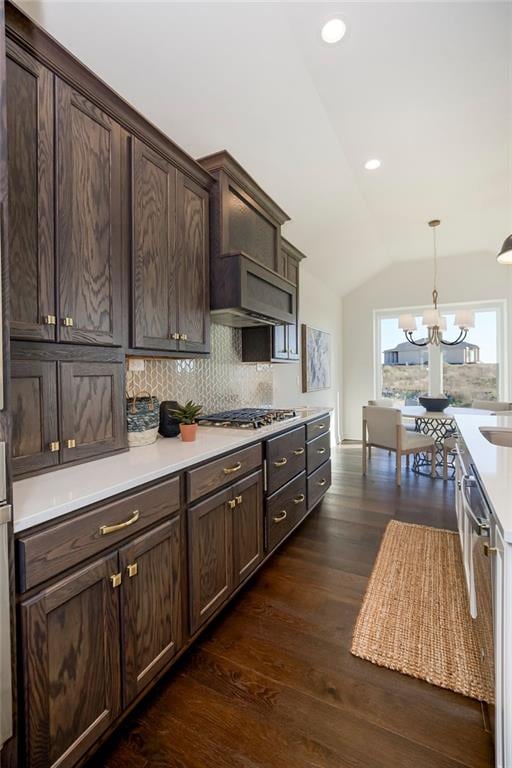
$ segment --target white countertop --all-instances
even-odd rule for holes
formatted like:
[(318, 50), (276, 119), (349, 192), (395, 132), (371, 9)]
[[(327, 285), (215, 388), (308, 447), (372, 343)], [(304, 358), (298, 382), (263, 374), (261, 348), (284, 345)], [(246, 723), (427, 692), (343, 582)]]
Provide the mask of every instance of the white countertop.
[(512, 448), (493, 446), (481, 433), (479, 428), (485, 426), (512, 427), (512, 415), (464, 415), (456, 414), (455, 419), (461, 436), (472, 459), (476, 472), (502, 531), (505, 541), (512, 542)]
[(255, 430), (244, 430), (231, 428), (199, 427), (197, 441), (185, 444), (180, 438), (159, 438), (152, 445), (134, 448), (120, 454), (18, 481), (13, 484), (14, 531), (18, 532), (106, 499), (126, 491), (156, 480), (250, 443), (257, 442), (329, 412), (329, 408), (297, 409), (298, 417)]

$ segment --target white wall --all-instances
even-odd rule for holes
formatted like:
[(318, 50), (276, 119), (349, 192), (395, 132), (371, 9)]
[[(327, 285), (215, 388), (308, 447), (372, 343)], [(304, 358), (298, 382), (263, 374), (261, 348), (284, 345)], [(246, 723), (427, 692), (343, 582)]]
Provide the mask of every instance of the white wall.
[[(430, 305), (433, 276), (432, 259), (422, 261), (394, 264), (344, 297), (343, 302), (343, 410), (344, 439), (361, 439), (361, 406), (374, 396), (374, 339), (373, 310), (413, 306)], [(438, 280), (439, 304), (504, 299), (510, 304), (512, 297), (512, 269), (498, 264), (494, 258), (478, 254), (440, 259)], [(512, 338), (512, 314), (508, 305), (507, 356)], [(512, 393), (512, 381), (509, 381), (509, 393)], [(509, 360), (509, 378), (512, 366)]]
[(274, 398), (276, 407), (309, 406), (314, 405), (335, 407), (333, 418), (333, 435), (338, 443), (342, 435), (341, 412), (340, 408), (342, 377), (342, 302), (338, 293), (309, 272), (307, 262), (302, 262), (301, 267), (299, 305), (300, 322), (328, 332), (331, 336), (331, 389), (308, 393), (302, 393), (301, 364), (273, 364)]

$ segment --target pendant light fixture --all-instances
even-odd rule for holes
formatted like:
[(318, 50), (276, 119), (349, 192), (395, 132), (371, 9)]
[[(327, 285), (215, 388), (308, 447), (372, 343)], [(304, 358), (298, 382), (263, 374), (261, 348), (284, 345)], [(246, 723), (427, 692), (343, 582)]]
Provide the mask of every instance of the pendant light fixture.
[[(434, 280), (432, 295), (433, 309), (425, 310), (422, 320), (422, 325), (428, 329), (427, 338), (420, 341), (413, 340), (413, 334), (417, 329), (416, 318), (411, 314), (400, 315), (399, 326), (404, 332), (406, 339), (412, 344), (419, 347), (425, 347), (429, 345), (436, 345), (455, 346), (465, 341), (469, 329), (474, 327), (474, 312), (467, 310), (458, 310), (455, 315), (455, 324), (459, 329), (459, 336), (453, 341), (445, 341), (442, 336), (447, 327), (446, 318), (442, 316), (438, 308), (437, 271), (437, 250), (436, 229), (442, 223), (437, 218), (428, 222), (428, 226), (433, 230)], [(512, 247), (512, 237), (510, 247)]]
[(497, 261), (501, 264), (512, 265), (512, 234), (506, 238), (500, 251), (497, 257)]

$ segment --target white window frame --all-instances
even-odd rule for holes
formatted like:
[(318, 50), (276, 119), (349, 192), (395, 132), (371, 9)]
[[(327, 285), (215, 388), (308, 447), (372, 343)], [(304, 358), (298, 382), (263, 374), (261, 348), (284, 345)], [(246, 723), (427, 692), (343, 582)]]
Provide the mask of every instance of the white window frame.
[[(442, 314), (453, 314), (459, 309), (466, 309), (476, 311), (489, 310), (496, 311), (497, 338), (496, 342), (498, 369), (498, 387), (497, 400), (509, 401), (509, 388), (508, 359), (505, 353), (508, 346), (508, 304), (506, 299), (497, 299), (484, 301), (462, 302), (439, 305), (439, 309)], [(373, 310), (373, 332), (374, 336), (373, 345), (374, 350), (373, 359), (373, 384), (374, 398), (382, 397), (381, 326), (380, 321), (387, 318), (395, 318), (402, 314), (410, 313), (416, 316), (421, 316), (426, 309), (432, 309), (431, 305), (417, 305), (385, 309)], [(432, 388), (431, 373), (431, 355), (439, 354), (438, 349), (429, 347), (429, 388)], [(456, 328), (448, 329), (450, 339)]]

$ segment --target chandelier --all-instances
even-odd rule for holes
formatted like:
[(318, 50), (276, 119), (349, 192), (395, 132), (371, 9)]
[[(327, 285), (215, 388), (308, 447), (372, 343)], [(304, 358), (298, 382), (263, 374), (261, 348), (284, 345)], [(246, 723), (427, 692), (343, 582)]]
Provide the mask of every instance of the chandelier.
[(419, 347), (425, 347), (429, 345), (437, 345), (454, 346), (460, 344), (466, 339), (469, 329), (474, 327), (474, 315), (472, 311), (466, 310), (458, 310), (455, 315), (455, 324), (459, 329), (459, 336), (453, 341), (447, 341), (443, 339), (443, 333), (447, 328), (446, 318), (442, 316), (438, 308), (437, 271), (437, 252), (436, 229), (442, 223), (437, 218), (428, 222), (428, 226), (432, 228), (433, 236), (434, 271), (434, 282), (432, 294), (433, 308), (424, 311), (421, 324), (427, 328), (427, 337), (422, 340), (414, 341), (413, 334), (417, 329), (416, 318), (411, 314), (400, 315), (399, 326), (404, 332), (406, 339), (412, 344)]

